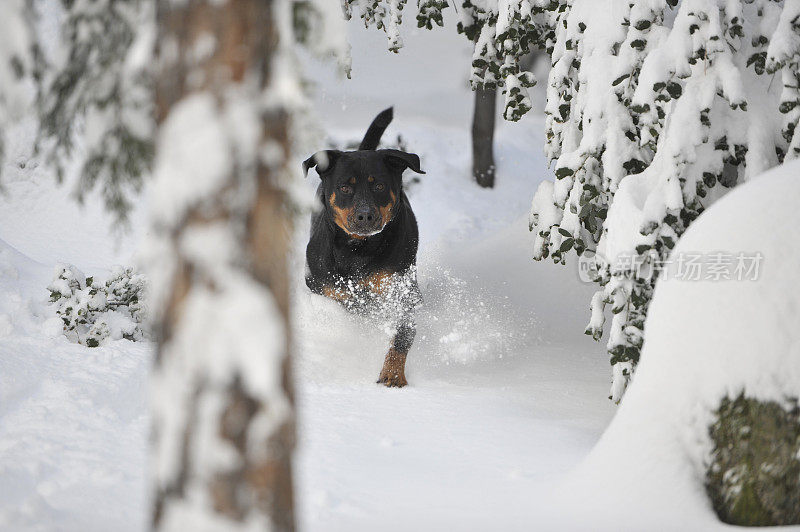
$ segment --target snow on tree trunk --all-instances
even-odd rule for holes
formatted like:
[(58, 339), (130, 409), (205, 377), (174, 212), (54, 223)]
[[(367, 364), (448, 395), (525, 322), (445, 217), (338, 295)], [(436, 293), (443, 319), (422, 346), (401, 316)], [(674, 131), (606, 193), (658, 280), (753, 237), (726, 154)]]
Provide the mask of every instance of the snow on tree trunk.
[(156, 106), (158, 129), (151, 210), (153, 239), (147, 253), (150, 264), (153, 308), (159, 331), (159, 343), (153, 375), (154, 444), (153, 449), (154, 528), (161, 530), (195, 530), (206, 529), (293, 530), (294, 524), (290, 457), (294, 443), (293, 399), (289, 375), (289, 306), (287, 261), (291, 228), (286, 186), (293, 173), (288, 170), (290, 113), (287, 102), (301, 93), (282, 51), (291, 35), (289, 3), (254, 0), (202, 0), (186, 3), (163, 0), (158, 3)]

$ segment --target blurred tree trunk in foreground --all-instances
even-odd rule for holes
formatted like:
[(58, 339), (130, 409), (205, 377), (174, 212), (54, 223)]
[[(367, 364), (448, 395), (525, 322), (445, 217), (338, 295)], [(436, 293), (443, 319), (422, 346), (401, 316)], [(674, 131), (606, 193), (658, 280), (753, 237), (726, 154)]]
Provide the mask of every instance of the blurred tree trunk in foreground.
[(153, 528), (160, 530), (294, 530), (290, 457), (294, 443), (293, 401), (289, 375), (288, 298), (287, 260), (291, 227), (283, 184), (287, 176), (289, 111), (282, 102), (273, 60), (279, 52), (279, 2), (256, 0), (194, 0), (188, 3), (162, 0), (158, 3), (155, 88), (158, 129), (154, 175), (150, 260), (153, 283), (152, 304), (160, 340), (153, 375)]

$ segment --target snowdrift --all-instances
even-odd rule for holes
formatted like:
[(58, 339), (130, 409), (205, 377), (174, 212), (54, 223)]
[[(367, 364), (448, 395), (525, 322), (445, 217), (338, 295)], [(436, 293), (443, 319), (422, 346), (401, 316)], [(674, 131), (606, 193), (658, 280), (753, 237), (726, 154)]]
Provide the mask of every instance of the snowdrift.
[[(673, 250), (671, 265), (657, 285), (646, 326), (647, 337), (638, 371), (616, 417), (590, 455), (560, 488), (559, 498), (584, 507), (578, 524), (597, 529), (598, 522), (613, 530), (644, 530), (657, 523), (660, 530), (728, 528), (717, 520), (703, 487), (711, 445), (708, 428), (723, 397), (735, 398), (741, 393), (758, 400), (782, 402), (800, 392), (800, 291), (796, 272), (800, 259), (800, 218), (796, 207), (800, 199), (800, 160), (776, 168), (732, 191), (697, 219)], [(715, 256), (721, 253), (733, 255), (763, 255), (755, 280), (705, 278), (695, 281), (679, 279), (680, 257), (690, 255)]]

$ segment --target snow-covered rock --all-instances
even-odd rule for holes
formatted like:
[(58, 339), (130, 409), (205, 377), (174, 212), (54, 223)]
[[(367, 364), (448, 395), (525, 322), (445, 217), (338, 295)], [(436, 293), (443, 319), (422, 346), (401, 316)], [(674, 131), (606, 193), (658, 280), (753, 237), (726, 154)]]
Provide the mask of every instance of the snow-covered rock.
[[(722, 398), (741, 395), (785, 405), (787, 398), (800, 396), (800, 286), (796, 281), (800, 256), (800, 216), (796, 207), (800, 199), (800, 163), (793, 162), (772, 170), (733, 191), (700, 216), (679, 241), (671, 256), (671, 263), (657, 285), (646, 326), (646, 340), (637, 374), (613, 421), (593, 451), (562, 488), (562, 496), (586, 506), (581, 518), (588, 524), (604, 523), (615, 530), (640, 530), (658, 523), (661, 530), (721, 528), (703, 488), (712, 445), (708, 430)], [(686, 278), (686, 256), (702, 256), (699, 281)], [(727, 264), (729, 279), (716, 275), (719, 255), (732, 258)], [(757, 270), (737, 272), (740, 256), (756, 262)]]

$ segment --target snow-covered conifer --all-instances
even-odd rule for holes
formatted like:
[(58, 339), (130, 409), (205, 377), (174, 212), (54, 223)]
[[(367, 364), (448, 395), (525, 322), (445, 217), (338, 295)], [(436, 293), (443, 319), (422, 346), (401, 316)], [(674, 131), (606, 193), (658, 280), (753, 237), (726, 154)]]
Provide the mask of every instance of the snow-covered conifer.
[[(457, 30), (473, 42), (474, 47), (470, 79), (472, 89), (493, 89), (499, 87), (505, 96), (504, 116), (507, 120), (516, 121), (532, 108), (527, 91), (537, 82), (532, 73), (520, 68), (520, 59), (536, 48), (548, 49), (552, 46), (555, 15), (567, 5), (554, 0), (516, 0), (509, 2), (499, 2), (495, 0), (464, 0), (459, 8)], [(347, 18), (351, 17), (355, 8), (367, 27), (373, 25), (387, 34), (389, 51), (398, 52), (403, 44), (400, 32), (402, 13), (406, 0), (342, 0)], [(448, 5), (444, 0), (418, 0), (417, 26), (431, 29), (434, 25), (444, 26), (442, 10)]]
[[(19, 107), (10, 101), (10, 80), (35, 67), (39, 88), (37, 106), (40, 129), (38, 147), (61, 178), (68, 164), (78, 156), (81, 164), (77, 193), (81, 200), (90, 189), (99, 188), (107, 208), (124, 221), (134, 198), (150, 171), (152, 162), (154, 121), (152, 99), (153, 86), (151, 64), (155, 34), (155, 3), (145, 0), (62, 0), (63, 16), (60, 31), (60, 47), (34, 63), (34, 52), (40, 50), (28, 38), (32, 10), (26, 0), (10, 0), (9, 15), (0, 24), (7, 24), (9, 29), (0, 33), (0, 53), (8, 57), (0, 57), (0, 81), (0, 127), (5, 112)], [(296, 0), (291, 3), (294, 32), (292, 38), (320, 57), (334, 56), (349, 76), (349, 48), (344, 38), (343, 21), (337, 4), (322, 0)]]
[(397, 53), (404, 44), (400, 35), (400, 26), (402, 22), (402, 12), (407, 0), (342, 0), (345, 15), (348, 20), (353, 16), (354, 6), (359, 17), (363, 20), (365, 27), (373, 25), (378, 29), (382, 29), (386, 33), (388, 44), (388, 50)]
[[(633, 530), (649, 528), (653, 522), (671, 522), (669, 528), (692, 530), (722, 529), (721, 522), (741, 526), (800, 525), (800, 409), (797, 402), (800, 389), (800, 337), (796, 324), (800, 316), (800, 291), (795, 281), (800, 249), (787, 243), (800, 240), (796, 203), (800, 195), (800, 162), (795, 160), (777, 167), (742, 184), (705, 211), (680, 238), (656, 288), (647, 321), (647, 336), (640, 365), (618, 413), (595, 447), (561, 491), (567, 506), (580, 499), (585, 522), (575, 527), (587, 529), (607, 518), (611, 530), (619, 526), (617, 506), (621, 492), (626, 496), (625, 526)], [(684, 278), (681, 258), (698, 257), (704, 273), (722, 274)], [(682, 508), (676, 517), (676, 504)]]
[(12, 121), (20, 117), (23, 111), (31, 103), (26, 95), (25, 79), (32, 74), (34, 62), (33, 16), (31, 3), (26, 0), (8, 0), (3, 3), (0, 19), (0, 165), (3, 161), (5, 132)]
[[(600, 16), (593, 2), (573, 2), (563, 24), (556, 25), (557, 40), (548, 90), (548, 155), (555, 163), (555, 185), (539, 188), (532, 209), (532, 227), (537, 233), (535, 258), (551, 256), (561, 263), (569, 250), (596, 252), (598, 293), (592, 300), (592, 319), (586, 332), (598, 339), (603, 332), (603, 309), (610, 304), (612, 317), (608, 345), (614, 372), (611, 398), (619, 400), (631, 375), (643, 342), (644, 320), (658, 273), (680, 233), (723, 191), (778, 163), (790, 149), (795, 119), (791, 102), (796, 100), (791, 77), (796, 74), (797, 35), (790, 22), (794, 7), (774, 2), (719, 2), (707, 0), (641, 1)], [(764, 67), (769, 49), (771, 70), (784, 69), (784, 98)]]
[(77, 193), (81, 197), (96, 186), (100, 188), (106, 207), (124, 221), (131, 204), (131, 196), (140, 190), (143, 178), (151, 166), (153, 147), (152, 89), (148, 70), (152, 56), (154, 3), (146, 0), (61, 0), (65, 11), (61, 29), (61, 50), (46, 59), (48, 63), (41, 74), (38, 107), (41, 135), (39, 146), (61, 179), (67, 163), (75, 157), (77, 144), (82, 147), (82, 164)]
[(505, 97), (503, 116), (506, 120), (517, 121), (532, 108), (527, 90), (537, 82), (532, 73), (521, 68), (520, 63), (521, 58), (536, 49), (550, 50), (553, 45), (554, 34), (553, 29), (557, 15), (567, 5), (560, 2), (543, 0), (516, 0), (509, 2), (498, 2), (494, 0), (465, 0), (458, 14), (457, 30), (471, 40), (474, 44), (470, 81), (473, 89), (500, 89)]
[[(800, 121), (800, 3), (794, 2), (787, 2), (782, 12), (766, 53), (762, 52), (765, 70), (769, 73), (780, 72), (783, 86), (779, 108), (783, 116), (781, 133), (788, 146), (781, 154), (788, 160), (797, 158), (800, 154), (800, 135), (796, 134), (797, 126)], [(761, 57), (753, 55), (749, 61), (761, 63)], [(775, 6), (764, 6), (773, 9)]]
[(51, 302), (56, 314), (61, 321), (64, 334), (72, 340), (90, 347), (98, 347), (108, 338), (115, 340), (124, 338), (130, 340), (140, 340), (145, 336), (143, 296), (145, 289), (145, 278), (131, 268), (115, 267), (109, 279), (104, 283), (98, 282), (92, 277), (87, 277), (73, 265), (58, 264), (55, 269), (54, 279), (48, 287)]
[(447, 0), (418, 0), (418, 6), (417, 23), (418, 27), (423, 28), (432, 29), (434, 24), (441, 27), (444, 25), (444, 21), (442, 12), (448, 5)]

